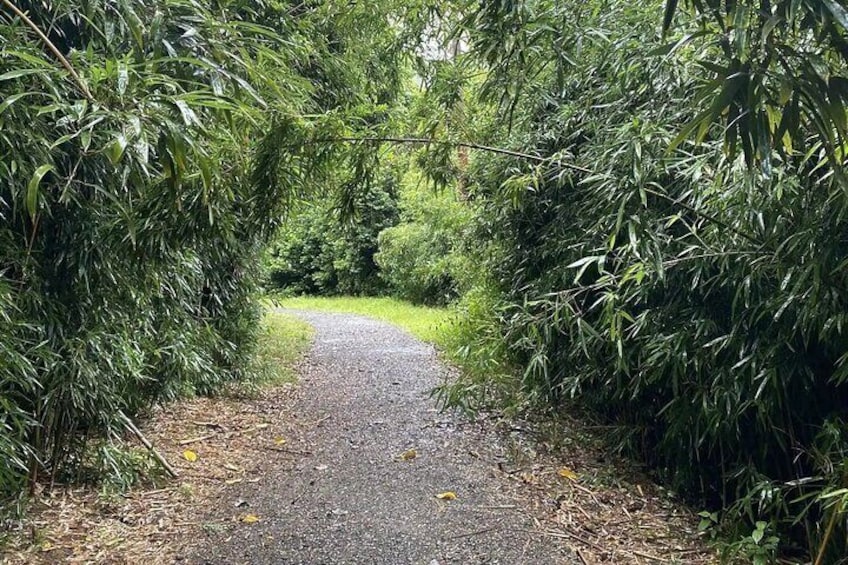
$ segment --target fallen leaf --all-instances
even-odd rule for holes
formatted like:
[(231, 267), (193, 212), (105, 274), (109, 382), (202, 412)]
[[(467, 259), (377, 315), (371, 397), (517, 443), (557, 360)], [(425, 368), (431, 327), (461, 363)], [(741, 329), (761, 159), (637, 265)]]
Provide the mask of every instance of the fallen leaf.
[(225, 470), (226, 469), (234, 472), (238, 472), (242, 470), (237, 466), (230, 463), (228, 463), (224, 465)]
[(570, 469), (565, 467), (558, 470), (559, 476), (569, 479), (573, 481), (578, 481), (579, 475)]
[(400, 454), (399, 458), (404, 461), (408, 461), (416, 458), (417, 457), (417, 453), (415, 449), (407, 449), (407, 450)]
[(456, 500), (457, 496), (454, 492), (450, 491), (445, 491), (447, 492), (440, 493), (436, 495), (435, 494), (436, 498), (443, 500)]
[(187, 450), (183, 451), (183, 456), (187, 461), (191, 462), (195, 462), (198, 458), (197, 454), (194, 451), (190, 450)]
[(252, 524), (260, 521), (260, 519), (257, 515), (253, 514), (246, 514), (242, 516), (241, 515), (240, 520), (241, 522), (247, 524)]
[(286, 443), (286, 439), (282, 437), (276, 437), (274, 440), (275, 444), (278, 445), (282, 445)]

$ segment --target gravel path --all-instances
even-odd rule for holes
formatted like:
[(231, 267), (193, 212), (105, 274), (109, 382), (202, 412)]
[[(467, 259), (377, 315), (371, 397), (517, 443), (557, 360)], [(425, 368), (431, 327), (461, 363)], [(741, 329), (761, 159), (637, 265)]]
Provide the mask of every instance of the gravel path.
[[(261, 517), (258, 523), (238, 527), (226, 537), (212, 537), (205, 544), (203, 563), (358, 564), (424, 564), (472, 563), (533, 564), (580, 563), (557, 539), (542, 535), (520, 498), (513, 496), (497, 468), (499, 453), (479, 428), (438, 410), (428, 394), (447, 370), (438, 362), (433, 349), (388, 324), (352, 315), (293, 312), (316, 328), (316, 339), (308, 359), (302, 364), (301, 381), (288, 413), (281, 414), (288, 440), (280, 460), (274, 460), (260, 482), (235, 486), (220, 502), (220, 517), (232, 516), (235, 507)], [(458, 498), (452, 501), (438, 500), (434, 495), (453, 490)], [(399, 454), (414, 448), (418, 457), (401, 461)]]

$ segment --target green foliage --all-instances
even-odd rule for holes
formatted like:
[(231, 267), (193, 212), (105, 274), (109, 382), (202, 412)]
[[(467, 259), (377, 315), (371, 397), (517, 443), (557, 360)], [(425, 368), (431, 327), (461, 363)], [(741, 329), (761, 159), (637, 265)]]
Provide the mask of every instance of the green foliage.
[[(206, 4), (180, 0), (124, 0), (114, 3), (56, 0), (16, 3), (31, 17), (31, 24), (4, 7), (0, 15), (0, 240), (4, 252), (0, 269), (0, 496), (14, 495), (43, 475), (70, 474), (81, 463), (87, 438), (122, 432), (122, 414), (142, 413), (150, 404), (184, 394), (213, 392), (223, 384), (244, 378), (251, 370), (260, 310), (253, 298), (260, 254), (293, 196), (305, 189), (302, 172), (334, 160), (361, 163), (358, 179), (367, 177), (370, 162), (364, 152), (344, 148), (300, 162), (296, 146), (304, 129), (370, 127), (382, 122), (398, 81), (396, 33), (388, 15), (395, 5), (349, 7), (347, 2), (299, 3), (228, 0)], [(49, 46), (32, 27), (47, 33)]]
[(515, 376), (518, 366), (510, 362), (499, 313), (502, 297), (495, 284), (482, 278), (451, 306), (453, 321), (443, 328), (443, 346), (446, 357), (461, 369), (461, 374), (457, 379), (443, 384), (436, 388), (435, 395), (440, 403), (472, 415), (484, 410), (498, 410), (507, 414), (515, 414), (526, 408), (520, 388), (516, 386)]
[(258, 352), (257, 359), (260, 369), (257, 374), (261, 376), (263, 382), (277, 384), (283, 382), (291, 382), (294, 378), (293, 367), (295, 363), (305, 352), (311, 342), (314, 332), (311, 326), (301, 320), (274, 310), (267, 310), (263, 317), (258, 339), (257, 348)]
[(314, 334), (313, 328), (306, 322), (268, 307), (262, 317), (258, 332), (255, 357), (251, 361), (251, 369), (248, 377), (226, 388), (223, 394), (243, 398), (251, 398), (259, 395), (265, 387), (293, 383), (296, 379), (295, 366), (309, 348)]
[(385, 285), (379, 275), (374, 257), (378, 246), (377, 239), (380, 231), (398, 222), (395, 181), (388, 173), (383, 182), (367, 191), (356, 195), (351, 202), (352, 214), (346, 219), (341, 217), (336, 198), (331, 196), (301, 203), (291, 211), (267, 253), (265, 267), (269, 287), (290, 294), (321, 294), (374, 295), (385, 291)]
[(380, 275), (395, 295), (403, 299), (419, 304), (448, 304), (460, 294), (469, 267), (462, 248), (465, 231), (470, 223), (471, 215), (469, 204), (459, 201), (453, 191), (436, 192), (407, 181), (402, 192), (401, 206), (403, 222), (396, 226), (381, 231), (379, 235), (379, 252), (374, 258), (380, 269)]
[[(489, 72), (479, 94), (498, 108), (504, 126), (486, 142), (541, 156), (541, 161), (475, 155), (466, 191), (481, 207), (477, 240), (491, 273), (487, 294), (495, 297), (465, 336), (482, 358), (471, 356), (472, 366), (520, 369), (509, 379), (509, 371), (494, 369), (496, 377), (483, 385), (478, 372), (441, 391), (447, 401), (474, 406), (469, 393), (487, 401), (496, 387), (511, 405), (523, 403), (548, 410), (565, 409), (574, 401), (617, 424), (617, 444), (645, 460), (662, 479), (690, 497), (721, 508), (722, 525), (745, 542), (740, 550), (752, 559), (770, 560), (779, 542), (782, 552), (815, 552), (821, 546), (824, 562), (835, 562), (846, 540), (844, 509), (827, 497), (845, 487), (848, 387), (845, 382), (846, 320), (845, 194), (829, 156), (840, 143), (837, 121), (816, 120), (813, 100), (791, 129), (792, 144), (771, 145), (767, 133), (784, 137), (768, 108), (778, 103), (774, 88), (784, 79), (792, 93), (816, 77), (791, 63), (806, 57), (837, 86), (847, 69), (836, 49), (845, 29), (834, 24), (816, 37), (820, 22), (802, 15), (816, 3), (804, 3), (789, 29), (776, 32), (775, 43), (750, 40), (748, 47), (768, 78), (760, 89), (754, 72), (744, 78), (749, 84), (705, 117), (702, 107), (707, 62), (722, 57), (720, 36), (671, 36), (674, 49), (659, 49), (661, 3), (560, 3), (541, 1), (483, 4), (471, 9), (463, 23), (472, 52), (456, 62), (469, 70), (482, 66)], [(751, 11), (738, 21), (730, 37), (761, 33), (765, 23)], [(832, 100), (828, 112), (845, 119), (842, 98)], [(778, 64), (783, 43), (794, 43), (794, 51)], [(766, 115), (768, 129), (746, 128)], [(708, 16), (715, 3), (694, 3)], [(777, 24), (784, 3), (771, 3)], [(692, 123), (698, 123), (696, 140), (688, 140)], [(734, 137), (744, 147), (738, 156), (733, 150)]]
[[(843, 165), (848, 129), (844, 108), (848, 97), (848, 36), (848, 13), (843, 3), (832, 0), (779, 0), (767, 2), (756, 0), (717, 2), (713, 1), (691, 0), (684, 3), (691, 7), (696, 19), (685, 24), (693, 32), (661, 48), (661, 52), (671, 52), (691, 41), (711, 46), (696, 61), (704, 71), (693, 103), (702, 111), (679, 132), (671, 147), (689, 137), (699, 141), (704, 139), (713, 122), (720, 121), (724, 126), (725, 147), (732, 157), (740, 146), (748, 166), (758, 165), (766, 176), (771, 174), (773, 151), (784, 157), (797, 151), (814, 153), (821, 164), (830, 167), (844, 183)], [(678, 0), (665, 0), (664, 31), (672, 29)]]

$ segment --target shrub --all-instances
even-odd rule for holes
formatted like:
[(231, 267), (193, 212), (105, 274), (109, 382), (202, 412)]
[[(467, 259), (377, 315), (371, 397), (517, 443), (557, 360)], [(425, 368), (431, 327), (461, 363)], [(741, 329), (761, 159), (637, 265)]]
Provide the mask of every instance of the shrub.
[(376, 295), (385, 291), (386, 287), (374, 259), (378, 245), (378, 233), (399, 221), (393, 178), (387, 175), (381, 185), (359, 193), (354, 200), (352, 214), (345, 218), (340, 213), (336, 199), (328, 197), (302, 203), (290, 214), (278, 233), (266, 256), (265, 267), (267, 286), (289, 295), (306, 294), (329, 295), (343, 294), (352, 295)]
[(379, 235), (379, 251), (374, 259), (380, 268), (380, 275), (398, 297), (419, 304), (446, 304), (457, 298), (471, 278), (469, 264), (463, 250), (464, 232), (469, 228), (471, 217), (470, 204), (459, 201), (453, 192), (436, 193), (424, 188), (408, 184), (404, 191), (401, 204), (405, 221), (399, 225), (383, 230)]
[[(387, 17), (370, 6), (302, 5), (293, 10), (287, 3), (228, 1), (209, 4), (177, 0), (90, 2), (56, 0), (49, 2), (7, 2), (0, 14), (0, 88), (0, 317), (0, 497), (15, 496), (43, 476), (58, 477), (81, 463), (87, 438), (109, 437), (124, 430), (125, 415), (141, 414), (153, 403), (185, 394), (208, 393), (250, 371), (259, 310), (255, 298), (259, 258), (291, 196), (303, 190), (308, 174), (331, 163), (346, 163), (342, 148), (299, 158), (299, 132), (320, 122), (316, 116), (328, 109), (327, 127), (345, 128), (342, 114), (351, 106), (372, 125), (381, 121), (393, 94), (397, 65), (392, 47), (396, 34)], [(7, 9), (15, 4), (30, 14), (28, 20)], [(367, 56), (369, 66), (350, 64)], [(45, 31), (46, 41), (32, 27)]]

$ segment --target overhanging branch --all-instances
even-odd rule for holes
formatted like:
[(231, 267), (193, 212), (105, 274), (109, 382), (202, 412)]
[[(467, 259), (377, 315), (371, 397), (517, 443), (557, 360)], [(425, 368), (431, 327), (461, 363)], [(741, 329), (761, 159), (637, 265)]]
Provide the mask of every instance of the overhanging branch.
[[(401, 137), (363, 136), (365, 137), (335, 137), (310, 140), (310, 143), (355, 143), (359, 142), (380, 143), (396, 143), (430, 145), (444, 145), (456, 147), (462, 147), (479, 150), (502, 155), (514, 157), (539, 163), (546, 163), (553, 162), (552, 158), (469, 142), (442, 140), (429, 138)], [(557, 165), (574, 170), (590, 174), (594, 171), (572, 164), (559, 162)]]

